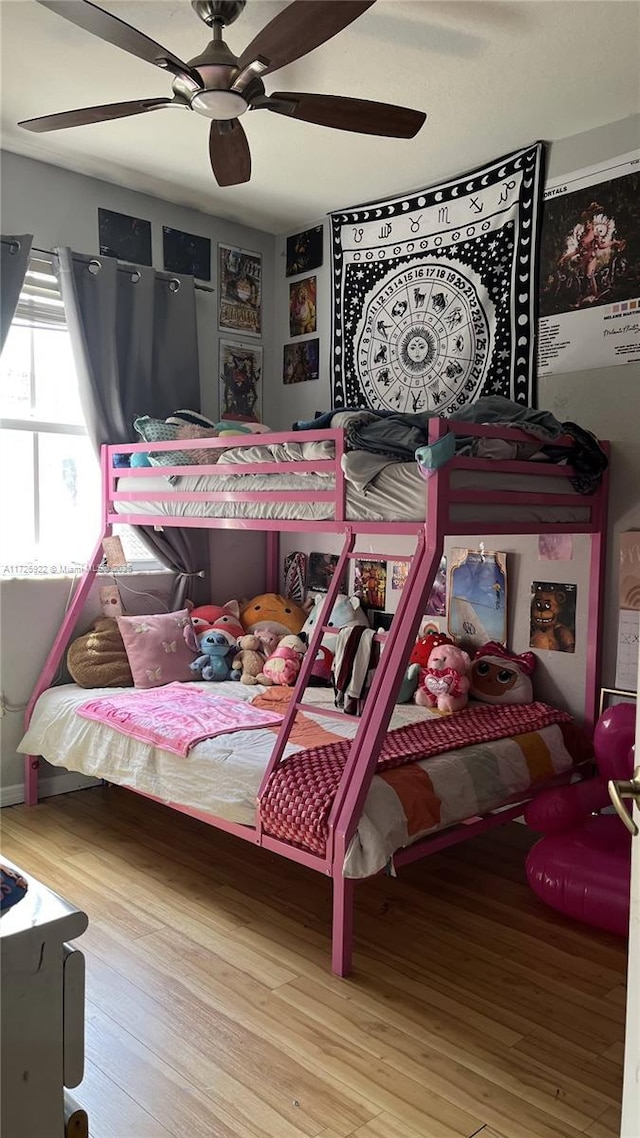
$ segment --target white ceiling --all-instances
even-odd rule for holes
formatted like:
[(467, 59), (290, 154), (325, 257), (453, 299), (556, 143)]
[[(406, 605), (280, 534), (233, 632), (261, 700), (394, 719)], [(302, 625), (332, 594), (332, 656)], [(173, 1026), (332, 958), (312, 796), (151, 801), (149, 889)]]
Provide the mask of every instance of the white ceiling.
[[(32, 0), (1, 0), (1, 125), (3, 148), (274, 233), (285, 233), (341, 207), (422, 187), (538, 138), (551, 141), (612, 122), (640, 110), (640, 2), (630, 0), (381, 0), (327, 44), (266, 79), (266, 89), (319, 92), (392, 102), (427, 111), (428, 120), (414, 140), (390, 140), (336, 131), (262, 112), (251, 112), (242, 119), (252, 150), (253, 170), (250, 184), (222, 189), (215, 183), (208, 162), (208, 124), (200, 115), (169, 110), (37, 136), (16, 127), (16, 121), (84, 106), (141, 98), (171, 96), (169, 75), (92, 36)], [(211, 35), (186, 0), (101, 0), (101, 5), (186, 60), (198, 55)], [(224, 35), (232, 51), (239, 55), (261, 27), (287, 5), (279, 0), (248, 0), (246, 9)]]

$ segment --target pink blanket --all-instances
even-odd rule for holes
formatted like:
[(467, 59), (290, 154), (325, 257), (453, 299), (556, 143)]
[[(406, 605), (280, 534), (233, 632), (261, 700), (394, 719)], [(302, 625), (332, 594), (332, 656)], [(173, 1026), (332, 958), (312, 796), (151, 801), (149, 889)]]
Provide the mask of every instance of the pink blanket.
[(272, 726), (282, 721), (282, 715), (255, 707), (243, 700), (214, 695), (197, 687), (177, 682), (154, 689), (138, 690), (90, 700), (76, 708), (79, 715), (102, 723), (130, 736), (186, 758), (190, 748), (202, 740), (233, 731)]

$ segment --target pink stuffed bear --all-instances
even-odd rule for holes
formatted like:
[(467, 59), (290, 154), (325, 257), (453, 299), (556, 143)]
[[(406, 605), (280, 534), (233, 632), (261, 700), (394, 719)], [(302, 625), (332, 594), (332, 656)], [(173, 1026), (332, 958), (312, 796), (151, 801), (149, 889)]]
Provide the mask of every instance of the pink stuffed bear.
[(415, 702), (420, 706), (434, 707), (447, 714), (461, 709), (467, 705), (470, 685), (469, 676), (471, 663), (469, 655), (455, 645), (446, 643), (434, 648), (430, 654), (426, 670), (420, 681), (420, 685), (415, 697)]
[(308, 645), (298, 635), (286, 635), (281, 639), (272, 655), (265, 662), (262, 672), (256, 678), (258, 683), (268, 686), (276, 685), (285, 686), (293, 685), (300, 670), (302, 659)]

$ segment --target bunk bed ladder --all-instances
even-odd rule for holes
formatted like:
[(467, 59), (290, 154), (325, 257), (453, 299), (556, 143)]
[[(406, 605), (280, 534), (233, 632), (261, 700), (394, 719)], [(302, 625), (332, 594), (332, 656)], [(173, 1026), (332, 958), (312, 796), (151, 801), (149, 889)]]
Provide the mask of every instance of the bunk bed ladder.
[(421, 533), (399, 604), (366, 700), (357, 734), (352, 744), (343, 775), (329, 818), (328, 851), (332, 867), (333, 885), (332, 968), (337, 975), (346, 976), (351, 970), (353, 927), (354, 880), (344, 877), (343, 866), (349, 843), (356, 829), (375, 770), (380, 747), (394, 709), (397, 696), (442, 555), (443, 541), (436, 528), (433, 536)]

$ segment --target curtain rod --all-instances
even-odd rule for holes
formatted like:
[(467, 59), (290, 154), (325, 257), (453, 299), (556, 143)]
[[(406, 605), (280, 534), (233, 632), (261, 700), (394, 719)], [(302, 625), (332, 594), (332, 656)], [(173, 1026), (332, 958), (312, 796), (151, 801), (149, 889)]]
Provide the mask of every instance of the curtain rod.
[[(214, 294), (215, 290), (213, 287), (197, 283), (194, 281), (194, 289)], [(136, 270), (137, 266), (118, 260), (118, 268), (122, 271), (127, 271)], [(54, 251), (32, 246), (31, 252), (39, 253), (52, 257), (56, 255)], [(2, 237), (1, 242), (10, 246), (16, 246), (20, 247), (20, 243), (15, 239), (10, 239)], [(84, 262), (86, 255), (75, 255), (74, 259)], [(171, 274), (161, 270), (154, 270), (164, 276), (165, 274), (170, 280)]]

